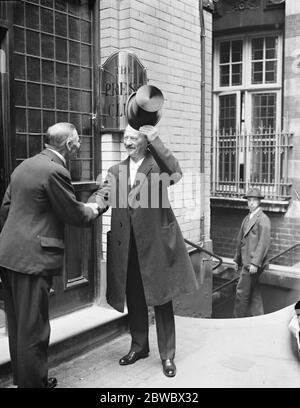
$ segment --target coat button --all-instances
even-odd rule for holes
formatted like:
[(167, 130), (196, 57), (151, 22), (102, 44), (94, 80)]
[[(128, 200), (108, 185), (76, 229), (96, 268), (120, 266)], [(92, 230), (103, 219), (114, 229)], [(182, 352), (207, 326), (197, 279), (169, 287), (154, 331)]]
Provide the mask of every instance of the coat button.
[(117, 242), (119, 246), (121, 245), (121, 241), (119, 239)]
[(123, 227), (123, 225), (121, 221), (120, 223), (120, 227)]

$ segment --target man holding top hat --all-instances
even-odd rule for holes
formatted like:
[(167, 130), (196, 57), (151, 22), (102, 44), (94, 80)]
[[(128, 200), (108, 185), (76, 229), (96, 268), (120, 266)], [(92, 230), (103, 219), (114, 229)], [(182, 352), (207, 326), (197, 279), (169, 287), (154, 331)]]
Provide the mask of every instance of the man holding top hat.
[(197, 288), (197, 283), (192, 265), (178, 224), (169, 202), (167, 190), (168, 186), (179, 181), (182, 175), (178, 161), (160, 139), (158, 130), (154, 125), (160, 120), (163, 96), (160, 90), (154, 86), (144, 85), (128, 98), (126, 106), (126, 115), (128, 123), (124, 133), (124, 145), (128, 155), (127, 159), (109, 169), (105, 182), (91, 197), (89, 201), (96, 201), (101, 208), (112, 206), (111, 230), (108, 234), (107, 255), (107, 302), (118, 311), (123, 312), (126, 298), (130, 331), (132, 339), (129, 352), (119, 360), (119, 365), (128, 365), (148, 356), (149, 352), (148, 329), (148, 306), (154, 306), (158, 345), (164, 375), (171, 377), (176, 375), (176, 367), (174, 362), (175, 352), (175, 327), (172, 300), (177, 294), (190, 292)]
[(234, 317), (246, 317), (248, 307), (252, 316), (260, 315), (264, 313), (263, 304), (258, 281), (263, 270), (266, 265), (268, 251), (270, 244), (270, 234), (271, 226), (269, 217), (263, 212), (260, 206), (263, 196), (258, 188), (253, 188), (248, 191), (245, 197), (248, 201), (249, 214), (243, 220), (237, 239), (237, 248), (234, 260), (237, 269), (241, 268), (240, 277), (237, 285), (234, 309)]

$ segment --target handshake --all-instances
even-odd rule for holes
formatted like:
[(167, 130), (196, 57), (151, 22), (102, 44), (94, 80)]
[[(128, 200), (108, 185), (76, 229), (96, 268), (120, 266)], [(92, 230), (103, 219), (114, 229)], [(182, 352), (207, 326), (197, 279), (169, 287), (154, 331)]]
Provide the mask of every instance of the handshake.
[(97, 203), (84, 203), (85, 207), (91, 208), (93, 212), (93, 215), (96, 217), (100, 215), (101, 215), (102, 211), (101, 213), (101, 208), (99, 207)]

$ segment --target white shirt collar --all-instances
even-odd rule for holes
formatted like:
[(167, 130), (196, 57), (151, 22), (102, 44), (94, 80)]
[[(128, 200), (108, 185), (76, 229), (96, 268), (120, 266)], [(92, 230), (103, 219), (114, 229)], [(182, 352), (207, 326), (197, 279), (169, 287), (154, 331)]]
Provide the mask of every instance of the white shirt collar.
[(250, 214), (249, 219), (250, 219), (256, 214), (257, 214), (260, 209), (260, 207), (257, 208), (257, 209), (252, 212), (250, 212)]
[(55, 150), (48, 147), (45, 149), (49, 150), (58, 156), (63, 162), (66, 167), (66, 160), (62, 154)]
[(137, 172), (138, 169), (142, 163), (145, 157), (143, 157), (137, 162), (133, 161), (131, 157), (130, 160), (130, 179), (131, 187), (133, 187)]

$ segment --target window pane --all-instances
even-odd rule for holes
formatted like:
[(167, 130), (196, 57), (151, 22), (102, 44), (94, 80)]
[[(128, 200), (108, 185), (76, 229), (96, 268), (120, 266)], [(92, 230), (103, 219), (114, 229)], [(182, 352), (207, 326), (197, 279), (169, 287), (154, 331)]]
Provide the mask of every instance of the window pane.
[(25, 57), (20, 55), (14, 55), (14, 70), (15, 78), (18, 79), (25, 79)]
[(42, 49), (42, 57), (46, 58), (50, 58), (53, 59), (54, 57), (54, 37), (49, 35), (43, 34), (41, 35)]
[(81, 105), (81, 95), (80, 91), (72, 90), (70, 90), (70, 110), (75, 111), (80, 111)]
[(41, 135), (29, 135), (29, 156), (32, 156), (38, 153), (42, 150), (42, 140)]
[(17, 26), (18, 25), (24, 26), (24, 17), (25, 13), (24, 8), (24, 3), (19, 1), (17, 1), (16, 3), (15, 1), (14, 14), (14, 22)]
[(68, 9), (69, 13), (73, 15), (78, 16), (80, 15), (80, 4), (81, 0), (73, 0), (68, 2)]
[(38, 58), (28, 57), (27, 58), (27, 79), (38, 82), (40, 81), (40, 61)]
[(72, 17), (69, 17), (69, 37), (72, 39), (76, 40), (80, 40), (80, 20)]
[(241, 62), (242, 60), (242, 41), (238, 40), (240, 41), (232, 41), (232, 62)]
[(59, 36), (66, 37), (67, 35), (67, 18), (66, 14), (64, 14), (56, 12), (55, 15), (55, 34)]
[(84, 112), (91, 112), (92, 110), (92, 96), (91, 92), (86, 92), (82, 91), (81, 94), (81, 111)]
[(29, 54), (35, 55), (39, 56), (40, 52), (39, 53), (40, 48), (40, 44), (39, 33), (27, 30), (26, 31), (26, 52)]
[(92, 122), (91, 115), (82, 115), (82, 134), (85, 135), (91, 135), (92, 133)]
[(261, 94), (254, 94), (252, 97), (252, 105), (253, 103), (252, 112), (252, 125), (254, 131), (263, 130), (268, 130), (270, 126), (273, 131), (276, 127), (276, 93), (263, 93)]
[(89, 22), (81, 21), (81, 41), (91, 43), (91, 24)]
[(263, 81), (263, 63), (261, 62), (255, 62), (253, 63), (252, 64), (252, 84), (262, 83)]
[(42, 89), (43, 95), (43, 107), (46, 108), (50, 108), (48, 109), (54, 108), (54, 88), (53, 86), (49, 86), (43, 85)]
[(90, 158), (92, 157), (93, 143), (93, 139), (90, 137), (82, 137), (81, 145), (80, 150), (80, 158)]
[(46, 32), (49, 33), (53, 33), (53, 12), (54, 11), (42, 8), (41, 9), (41, 30)]
[(220, 85), (223, 86), (229, 86), (229, 65), (225, 65), (220, 67)]
[(26, 27), (28, 28), (32, 28), (38, 30), (39, 28), (39, 7), (36, 6), (28, 3), (26, 3), (25, 13), (26, 17)]
[(53, 0), (40, 0), (41, 5), (43, 5), (43, 6), (52, 8), (53, 6)]
[(69, 66), (69, 78), (70, 86), (73, 87), (78, 87), (78, 86), (80, 83), (80, 68), (75, 66)]
[(55, 0), (55, 7), (57, 10), (66, 11), (67, 9), (67, 2), (64, 0)]
[(71, 63), (80, 64), (80, 43), (71, 41), (69, 43), (69, 62)]
[(56, 105), (57, 109), (63, 110), (67, 110), (68, 108), (68, 90), (64, 88), (57, 88), (56, 91)]
[(66, 64), (56, 63), (56, 82), (59, 86), (60, 85), (68, 86), (68, 65)]
[(31, 132), (37, 133), (41, 133), (41, 111), (39, 110), (35, 110), (29, 109), (28, 112), (28, 131)]
[(233, 64), (232, 67), (232, 85), (241, 85), (242, 83), (242, 64)]
[(43, 82), (54, 84), (54, 62), (50, 61), (42, 61), (42, 74)]
[(268, 83), (275, 83), (277, 79), (277, 74), (276, 76), (277, 68), (277, 62), (275, 61), (266, 61), (266, 67), (265, 82)]
[(57, 112), (57, 122), (69, 122), (70, 120), (69, 121), (69, 116), (68, 112)]
[(56, 59), (63, 61), (67, 61), (67, 40), (59, 38), (56, 38)]
[(81, 68), (81, 87), (87, 89), (91, 89), (92, 83), (91, 69), (83, 68)]
[(86, 66), (90, 66), (92, 65), (91, 60), (91, 46), (83, 45), (81, 45), (81, 65)]
[(27, 100), (28, 106), (35, 107), (40, 107), (41, 105), (41, 104), (40, 85), (36, 84), (28, 83), (27, 86)]
[(53, 111), (43, 111), (43, 131), (46, 132), (48, 128), (48, 127), (52, 126), (55, 122), (55, 115)]
[(70, 116), (70, 122), (73, 123), (76, 128), (76, 131), (77, 129), (78, 133), (80, 133), (81, 125), (81, 116), (82, 115), (78, 114), (71, 113)]
[(26, 95), (25, 82), (17, 81), (15, 81), (15, 101), (16, 105), (22, 106), (26, 106)]
[(220, 45), (220, 63), (229, 63), (230, 61), (230, 42), (222, 42)]
[(235, 133), (236, 125), (236, 95), (226, 95), (224, 96), (220, 96), (219, 101), (219, 130), (221, 135), (224, 134)]
[(17, 108), (15, 109), (16, 115), (15, 117), (16, 121), (16, 131), (19, 132), (26, 132), (26, 109)]
[(263, 59), (264, 40), (263, 38), (262, 38), (252, 39), (252, 59), (255, 60), (259, 59)]
[(16, 157), (20, 158), (24, 158), (24, 159), (28, 157), (27, 152), (27, 136), (22, 134), (16, 134), (16, 144), (15, 142), (16, 150)]
[(25, 51), (25, 32), (23, 28), (15, 28), (14, 31), (14, 39), (15, 51), (24, 53)]

